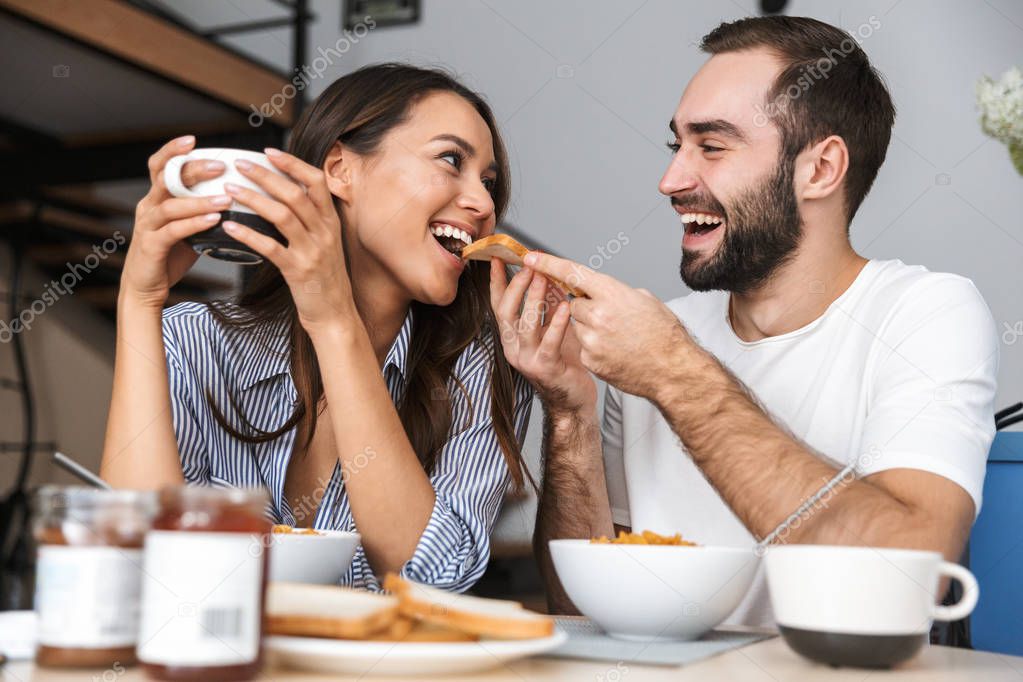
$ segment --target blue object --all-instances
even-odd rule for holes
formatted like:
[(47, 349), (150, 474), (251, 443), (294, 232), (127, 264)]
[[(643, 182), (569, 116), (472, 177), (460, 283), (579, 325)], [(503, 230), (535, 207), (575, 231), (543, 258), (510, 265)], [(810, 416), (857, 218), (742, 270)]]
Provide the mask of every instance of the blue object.
[(996, 435), (989, 454), (983, 494), (982, 509), (971, 535), (969, 547), (969, 566), (980, 584), (979, 602), (970, 618), (972, 643), (975, 649), (1023, 656), (1023, 432), (1001, 432)]

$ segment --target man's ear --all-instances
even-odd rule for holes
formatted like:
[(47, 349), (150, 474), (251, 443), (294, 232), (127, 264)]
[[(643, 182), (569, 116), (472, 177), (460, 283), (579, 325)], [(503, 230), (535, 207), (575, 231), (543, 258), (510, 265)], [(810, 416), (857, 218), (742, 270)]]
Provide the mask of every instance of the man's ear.
[(798, 196), (803, 199), (821, 199), (837, 193), (841, 195), (842, 185), (845, 179), (848, 167), (848, 150), (843, 139), (836, 135), (831, 135), (801, 153), (796, 162), (796, 178), (794, 178)]
[(335, 141), (328, 153), (323, 166), (328, 188), (331, 193), (347, 204), (352, 201), (352, 195), (355, 159), (355, 154), (344, 147), (340, 141)]

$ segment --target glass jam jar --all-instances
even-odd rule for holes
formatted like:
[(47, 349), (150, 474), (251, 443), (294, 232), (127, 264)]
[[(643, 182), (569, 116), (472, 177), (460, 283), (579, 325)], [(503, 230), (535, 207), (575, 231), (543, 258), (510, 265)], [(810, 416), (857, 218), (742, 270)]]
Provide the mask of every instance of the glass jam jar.
[(262, 665), (262, 610), (267, 574), (270, 521), (266, 513), (269, 501), (266, 491), (255, 489), (220, 489), (204, 487), (178, 487), (159, 492), (159, 511), (146, 538), (143, 559), (142, 607), (137, 654), (148, 675), (163, 680), (250, 680), (258, 674)]
[(38, 620), (36, 662), (39, 666), (62, 667), (99, 667), (126, 666), (134, 664), (138, 628), (143, 540), (156, 509), (155, 496), (152, 492), (74, 487), (44, 486), (36, 495), (34, 533), (38, 548), (35, 606)]

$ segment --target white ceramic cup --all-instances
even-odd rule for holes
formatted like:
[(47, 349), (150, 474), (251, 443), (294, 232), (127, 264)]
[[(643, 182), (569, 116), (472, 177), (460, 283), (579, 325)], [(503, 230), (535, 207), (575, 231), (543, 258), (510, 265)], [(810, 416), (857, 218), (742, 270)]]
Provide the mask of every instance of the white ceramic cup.
[[(231, 148), (200, 148), (169, 159), (164, 170), (164, 182), (171, 195), (178, 197), (207, 197), (225, 194), (224, 183), (231, 183), (250, 189), (266, 196), (266, 192), (258, 185), (240, 173), (234, 165), (235, 160), (243, 159), (259, 165), (284, 178), (289, 177), (275, 167), (263, 153)], [(189, 242), (197, 252), (215, 258), (243, 264), (255, 264), (262, 261), (262, 257), (247, 246), (229, 236), (222, 228), (223, 221), (230, 220), (240, 223), (284, 243), (284, 239), (274, 225), (257, 214), (249, 206), (233, 201), (226, 210), (221, 211), (221, 220), (211, 228), (188, 238)], [(220, 160), (227, 166), (221, 175), (197, 183), (191, 187), (185, 187), (181, 179), (181, 170), (185, 163), (199, 160)]]
[[(979, 596), (979, 586), (972, 573), (960, 565), (945, 561), (939, 553), (929, 551), (864, 547), (805, 545), (788, 545), (769, 547), (765, 558), (766, 577), (776, 620), (785, 639), (796, 651), (811, 659), (835, 665), (851, 665), (863, 667), (888, 667), (912, 657), (926, 642), (933, 620), (951, 621), (961, 619), (972, 613)], [(940, 606), (939, 584), (943, 576), (957, 580), (963, 585), (963, 599), (951, 606)]]

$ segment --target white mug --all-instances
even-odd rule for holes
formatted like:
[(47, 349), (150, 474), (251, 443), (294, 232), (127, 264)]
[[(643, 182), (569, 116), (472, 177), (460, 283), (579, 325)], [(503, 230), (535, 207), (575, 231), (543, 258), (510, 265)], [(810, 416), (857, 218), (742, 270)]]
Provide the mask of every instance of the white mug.
[[(224, 184), (229, 182), (266, 195), (265, 190), (239, 172), (233, 162), (243, 159), (259, 165), (284, 178), (289, 177), (275, 167), (263, 153), (231, 148), (197, 148), (186, 154), (173, 157), (166, 163), (164, 171), (164, 182), (171, 195), (179, 197), (208, 197), (225, 194)], [(244, 264), (255, 264), (262, 261), (262, 257), (247, 246), (229, 236), (221, 227), (225, 219), (240, 223), (285, 243), (284, 239), (275, 226), (254, 212), (249, 206), (233, 201), (221, 214), (221, 220), (211, 228), (188, 238), (189, 242), (197, 252), (219, 259)], [(218, 160), (224, 162), (226, 167), (222, 175), (196, 183), (191, 187), (184, 187), (181, 178), (181, 171), (184, 163), (198, 160)]]
[[(920, 550), (818, 545), (769, 546), (765, 559), (766, 576), (775, 618), (786, 641), (798, 652), (812, 659), (835, 665), (853, 665), (863, 667), (887, 667), (912, 657), (926, 642), (933, 620), (951, 621), (961, 619), (972, 613), (979, 596), (979, 586), (972, 573), (960, 565), (944, 561), (940, 553)], [(963, 599), (951, 606), (940, 606), (939, 584), (943, 576), (957, 580), (963, 585)]]

